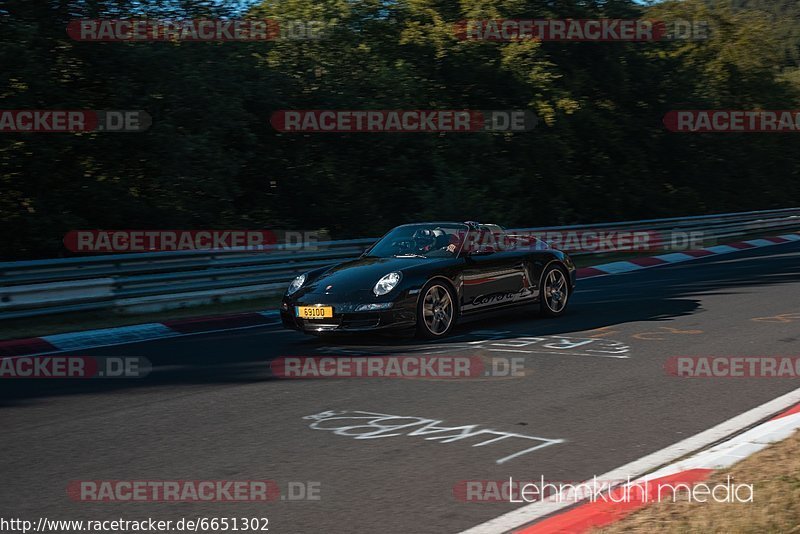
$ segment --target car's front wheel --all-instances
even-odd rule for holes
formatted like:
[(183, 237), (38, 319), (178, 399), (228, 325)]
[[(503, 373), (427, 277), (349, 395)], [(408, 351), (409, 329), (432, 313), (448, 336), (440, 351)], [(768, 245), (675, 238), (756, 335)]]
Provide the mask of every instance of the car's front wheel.
[(569, 293), (569, 285), (566, 272), (561, 268), (554, 265), (548, 266), (542, 276), (540, 299), (540, 308), (543, 315), (554, 317), (560, 316), (565, 312), (570, 294)]
[(456, 302), (454, 293), (448, 285), (439, 281), (434, 280), (427, 283), (420, 292), (420, 296), (417, 307), (417, 335), (426, 339), (445, 337), (452, 329), (456, 320)]

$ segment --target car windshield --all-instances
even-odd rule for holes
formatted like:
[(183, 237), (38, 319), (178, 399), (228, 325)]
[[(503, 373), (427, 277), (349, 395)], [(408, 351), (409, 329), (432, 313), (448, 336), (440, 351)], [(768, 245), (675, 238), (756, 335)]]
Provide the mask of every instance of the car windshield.
[(425, 223), (399, 226), (388, 233), (366, 254), (370, 257), (410, 257), (433, 258), (454, 257), (459, 253), (464, 237), (468, 233), (468, 228), (465, 224), (445, 223)]

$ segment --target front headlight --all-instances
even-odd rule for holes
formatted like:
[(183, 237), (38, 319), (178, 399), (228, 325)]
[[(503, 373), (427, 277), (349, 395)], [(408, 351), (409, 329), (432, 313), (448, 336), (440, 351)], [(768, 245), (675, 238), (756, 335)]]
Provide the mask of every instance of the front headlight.
[(291, 282), (287, 291), (287, 295), (291, 295), (300, 289), (304, 283), (306, 279), (306, 274), (301, 274), (303, 275), (298, 276)]
[(374, 294), (377, 296), (385, 295), (394, 289), (400, 281), (402, 277), (401, 272), (392, 272), (382, 277), (376, 284), (373, 290)]

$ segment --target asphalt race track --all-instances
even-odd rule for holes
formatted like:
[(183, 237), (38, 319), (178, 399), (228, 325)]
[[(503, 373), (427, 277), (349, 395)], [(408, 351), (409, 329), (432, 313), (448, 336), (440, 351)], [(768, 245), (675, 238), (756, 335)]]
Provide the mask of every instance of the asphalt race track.
[[(421, 533), (457, 532), (488, 520), (520, 505), (492, 502), (464, 502), (456, 497), (460, 481), (506, 479), (583, 481), (665, 447), (799, 387), (796, 379), (686, 379), (667, 375), (663, 367), (670, 356), (736, 356), (797, 355), (800, 342), (800, 243), (792, 243), (612, 276), (581, 281), (565, 318), (545, 319), (524, 313), (460, 325), (452, 338), (431, 345), (397, 337), (343, 338), (328, 343), (274, 326), (126, 345), (80, 352), (92, 356), (145, 356), (157, 366), (151, 375), (141, 379), (70, 382), (5, 380), (0, 401), (2, 439), (0, 500), (4, 517), (67, 519), (171, 519), (207, 517), (268, 517), (270, 533), (361, 532)], [(281, 356), (428, 354), (523, 358), (525, 376), (466, 379), (274, 379), (267, 362)], [(287, 499), (253, 503), (75, 502), (68, 497), (66, 487), (73, 480), (263, 480), (275, 480)], [(412, 426), (368, 439), (355, 439), (376, 426), (334, 433), (333, 429), (373, 422), (378, 415), (348, 414), (362, 419), (318, 421), (306, 417), (328, 411), (367, 412), (399, 416), (381, 424), (414, 424), (414, 418), (432, 419), (447, 427), (470, 426), (516, 436), (476, 446), (501, 433), (450, 441), (412, 432)], [(319, 500), (289, 500), (289, 484), (303, 482), (318, 490)]]

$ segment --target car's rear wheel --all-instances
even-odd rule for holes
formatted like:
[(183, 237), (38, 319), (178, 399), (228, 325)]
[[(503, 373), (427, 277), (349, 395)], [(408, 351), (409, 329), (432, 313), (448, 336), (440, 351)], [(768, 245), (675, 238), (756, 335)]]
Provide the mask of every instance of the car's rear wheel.
[(568, 279), (566, 272), (557, 265), (551, 265), (545, 269), (545, 271), (542, 276), (541, 290), (540, 295), (540, 308), (543, 315), (551, 317), (556, 317), (561, 315), (565, 312), (570, 294)]
[(447, 284), (435, 280), (427, 283), (420, 292), (420, 296), (417, 307), (417, 326), (416, 331), (418, 336), (429, 339), (445, 337), (452, 329), (456, 319), (456, 302), (454, 293)]

